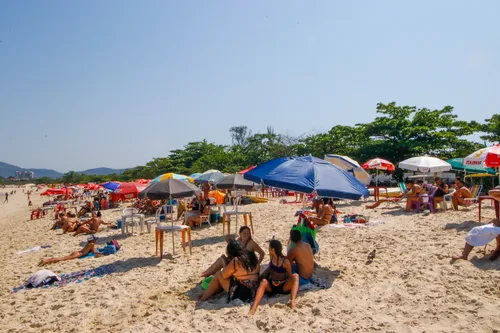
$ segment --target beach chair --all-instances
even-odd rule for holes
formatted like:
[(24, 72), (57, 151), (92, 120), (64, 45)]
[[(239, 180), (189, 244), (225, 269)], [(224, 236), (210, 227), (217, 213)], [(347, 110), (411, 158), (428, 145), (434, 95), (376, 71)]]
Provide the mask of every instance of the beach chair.
[(223, 234), (225, 234), (225, 230), (226, 222), (228, 225), (228, 234), (230, 234), (230, 230), (231, 216), (236, 216), (236, 223), (235, 230), (237, 230), (238, 224), (238, 216), (242, 215), (244, 220), (244, 225), (247, 225), (249, 219), (252, 234), (254, 233), (253, 220), (251, 212), (239, 210), (238, 207), (241, 201), (241, 196), (237, 196), (234, 201), (234, 205), (232, 209), (228, 209), (226, 205), (223, 206)]
[(122, 211), (122, 223), (123, 223), (122, 227), (122, 231), (126, 230), (127, 234), (128, 232), (128, 227), (130, 226), (133, 234), (134, 228), (135, 226), (140, 227), (139, 222), (140, 222), (140, 218), (136, 216), (133, 216), (138, 214), (138, 210), (135, 208), (127, 208)]
[(481, 193), (483, 186), (484, 185), (474, 185), (471, 190), (471, 194), (473, 196), (470, 198), (464, 198), (464, 200), (466, 204), (467, 207), (471, 207), (478, 203), (478, 199)]
[[(451, 199), (453, 195), (456, 191), (455, 189), (451, 189), (448, 194), (444, 195), (442, 201), (437, 203), (437, 206), (441, 206), (442, 210), (446, 211), (449, 208), (447, 207), (452, 207), (451, 200)], [(434, 207), (437, 208), (439, 207)]]
[(419, 202), (415, 203), (417, 213), (419, 213), (422, 206), (428, 209), (433, 213), (435, 213), (435, 210), (433, 200), (436, 192), (438, 188), (434, 186), (433, 186), (429, 194), (422, 194), (419, 196), (422, 200)]

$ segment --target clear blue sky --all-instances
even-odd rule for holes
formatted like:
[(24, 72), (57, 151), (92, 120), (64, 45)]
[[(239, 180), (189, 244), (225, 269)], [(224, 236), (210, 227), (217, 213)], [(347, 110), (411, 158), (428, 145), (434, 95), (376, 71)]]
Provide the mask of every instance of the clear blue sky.
[(352, 124), (373, 120), (377, 101), (437, 108), (452, 104), (460, 118), (481, 121), (498, 112), (500, 65), (500, 1), (494, 1), (249, 1), (27, 1), (5, 0), (0, 2), (0, 106), (1, 127), (0, 161), (27, 167), (51, 168), (62, 172), (102, 166), (121, 168), (144, 164), (154, 157), (164, 156), (189, 142), (205, 139), (222, 144), (230, 143), (229, 126), (246, 125), (255, 132), (264, 131), (269, 124), (278, 132), (293, 134), (324, 131), (337, 124)]

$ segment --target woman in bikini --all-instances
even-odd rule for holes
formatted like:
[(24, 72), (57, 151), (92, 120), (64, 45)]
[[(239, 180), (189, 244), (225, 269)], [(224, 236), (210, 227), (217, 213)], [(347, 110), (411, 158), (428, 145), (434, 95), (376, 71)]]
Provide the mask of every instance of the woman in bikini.
[(215, 273), (206, 291), (201, 294), (199, 298), (200, 301), (206, 301), (223, 290), (228, 293), (228, 302), (237, 299), (245, 302), (254, 298), (258, 283), (260, 266), (254, 253), (244, 249), (238, 241), (232, 240), (227, 244), (226, 252), (229, 259), (229, 263), (224, 265), (223, 270)]
[(55, 263), (62, 261), (73, 260), (85, 256), (91, 252), (94, 253), (95, 257), (99, 257), (101, 255), (95, 247), (95, 245), (97, 238), (91, 234), (87, 239), (87, 244), (79, 251), (73, 251), (70, 255), (63, 257), (57, 258), (53, 258), (41, 259), (38, 266), (44, 266), (48, 264)]
[(320, 199), (315, 199), (313, 202), (316, 206), (317, 217), (312, 217), (310, 221), (319, 226), (323, 226), (324, 225), (329, 224), (332, 222), (332, 218), (334, 214), (334, 211), (331, 205), (329, 204), (330, 200), (329, 198), (323, 198), (322, 200)]
[[(259, 264), (263, 261), (265, 254), (259, 245), (252, 239), (250, 229), (248, 226), (242, 226), (239, 231), (239, 238), (236, 239), (236, 241), (240, 242), (241, 246), (248, 251), (254, 252), (258, 254), (258, 262)], [(217, 272), (224, 268), (224, 264), (228, 264), (228, 258), (224, 255), (220, 256), (206, 271), (201, 274), (202, 277), (207, 277), (213, 275)]]
[(287, 294), (291, 293), (290, 302), (291, 308), (295, 308), (295, 301), (299, 286), (299, 275), (292, 273), (292, 267), (290, 262), (282, 253), (282, 244), (277, 240), (270, 240), (269, 248), (269, 252), (271, 259), (268, 267), (261, 276), (262, 279), (256, 294), (254, 302), (249, 314), (255, 314), (258, 306), (265, 292), (270, 297), (279, 294)]

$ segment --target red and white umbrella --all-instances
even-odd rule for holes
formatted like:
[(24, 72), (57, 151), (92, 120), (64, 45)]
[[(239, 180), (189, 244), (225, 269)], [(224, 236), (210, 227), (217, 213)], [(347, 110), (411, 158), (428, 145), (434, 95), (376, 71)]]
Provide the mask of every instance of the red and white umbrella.
[(483, 166), (492, 168), (496, 168), (499, 172), (499, 183), (500, 181), (500, 144), (481, 149), (471, 154), (464, 158), (462, 164), (466, 166)]
[(391, 172), (395, 170), (395, 166), (390, 162), (386, 160), (377, 157), (366, 162), (362, 165), (362, 168), (367, 169), (387, 170), (387, 171)]
[(465, 157), (463, 161), (463, 165), (468, 166), (480, 166), (482, 165), (486, 167), (496, 168), (500, 168), (500, 144), (489, 147), (481, 149)]

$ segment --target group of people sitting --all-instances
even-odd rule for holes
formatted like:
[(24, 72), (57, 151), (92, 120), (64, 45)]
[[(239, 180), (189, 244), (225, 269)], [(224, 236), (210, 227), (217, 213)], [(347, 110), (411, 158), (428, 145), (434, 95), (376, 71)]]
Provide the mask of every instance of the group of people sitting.
[(429, 194), (434, 190), (435, 190), (432, 201), (434, 208), (438, 207), (438, 204), (443, 202), (445, 195), (449, 194), (451, 189), (455, 190), (451, 198), (451, 202), (454, 210), (458, 210), (459, 206), (468, 206), (472, 203), (466, 198), (472, 198), (471, 190), (466, 186), (460, 177), (456, 177), (454, 184), (448, 186), (440, 177), (435, 177), (433, 185), (427, 186), (421, 180), (416, 182), (410, 179), (406, 180), (405, 184), (406, 188), (405, 192), (393, 199), (380, 199), (371, 205), (367, 205), (366, 208), (372, 209), (377, 207), (384, 202), (399, 201), (404, 198), (406, 198), (406, 204), (405, 211), (412, 211), (417, 203), (422, 202), (422, 195)]
[(152, 200), (146, 197), (147, 198), (142, 199), (138, 199), (134, 202), (133, 207), (138, 209), (138, 213), (140, 214), (149, 215), (154, 215), (161, 204), (160, 201), (154, 200)]
[(63, 233), (74, 232), (74, 236), (84, 233), (85, 234), (93, 234), (99, 231), (102, 231), (101, 225), (106, 225), (110, 227), (111, 223), (107, 223), (102, 220), (102, 215), (100, 211), (96, 212), (92, 212), (91, 218), (83, 219), (78, 219), (76, 214), (69, 212), (62, 212), (57, 216), (54, 225), (50, 228), (53, 230), (60, 228), (63, 230)]
[(271, 296), (279, 294), (291, 294), (290, 305), (294, 309), (299, 286), (310, 283), (314, 269), (314, 259), (312, 250), (309, 244), (302, 242), (302, 236), (299, 230), (290, 230), (290, 246), (285, 257), (283, 253), (283, 247), (280, 241), (273, 239), (269, 242), (269, 255), (271, 259), (267, 268), (261, 273), (260, 265), (264, 257), (264, 252), (252, 238), (249, 227), (243, 226), (239, 232), (239, 239), (228, 239), (226, 254), (217, 259), (201, 276), (204, 277), (213, 276), (206, 290), (199, 296), (199, 300), (205, 301), (224, 290), (228, 296), (228, 301), (239, 299), (245, 302), (255, 299), (249, 313), (254, 314), (264, 294)]

